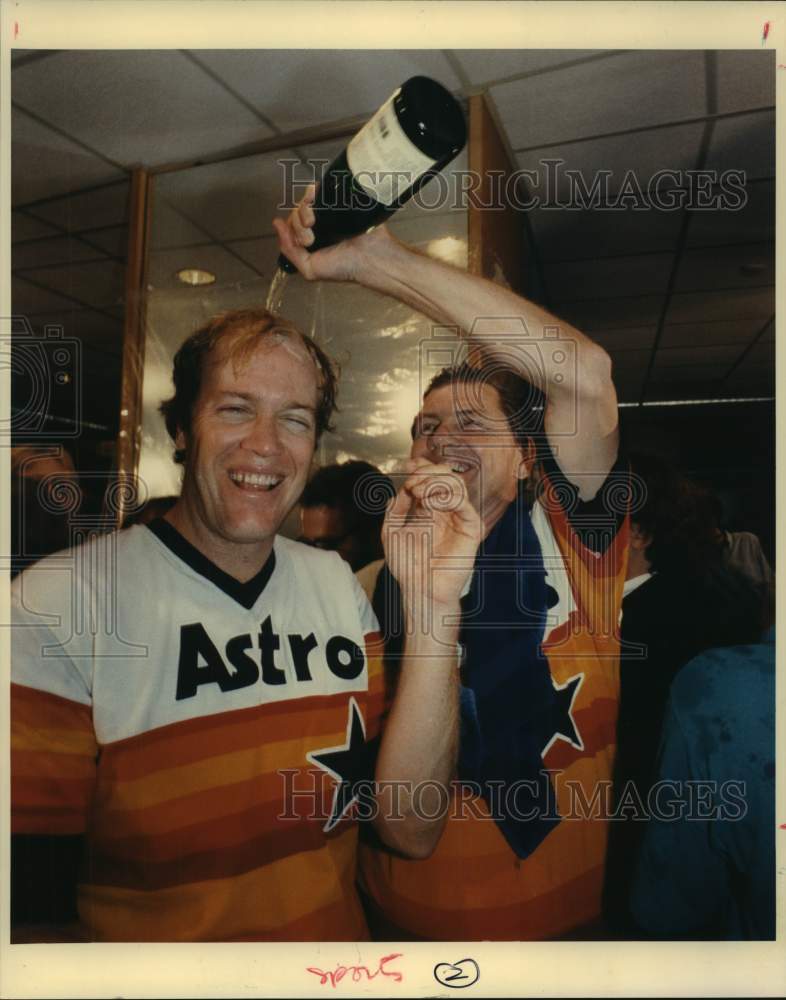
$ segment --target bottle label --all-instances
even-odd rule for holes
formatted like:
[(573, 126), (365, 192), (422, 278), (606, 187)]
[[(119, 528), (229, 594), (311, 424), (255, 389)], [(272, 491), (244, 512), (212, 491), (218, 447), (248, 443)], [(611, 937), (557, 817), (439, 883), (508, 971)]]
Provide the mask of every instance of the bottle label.
[(436, 161), (422, 153), (406, 135), (399, 124), (393, 103), (398, 90), (391, 97), (360, 130), (350, 142), (347, 148), (347, 161), (357, 184), (384, 205), (389, 206), (412, 186), (422, 174), (434, 166)]

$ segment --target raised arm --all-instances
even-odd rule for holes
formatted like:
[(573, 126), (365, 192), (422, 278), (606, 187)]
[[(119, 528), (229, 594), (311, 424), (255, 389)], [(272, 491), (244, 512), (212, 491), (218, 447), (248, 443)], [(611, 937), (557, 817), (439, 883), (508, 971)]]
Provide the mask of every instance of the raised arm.
[(401, 589), (406, 640), (396, 694), (383, 734), (376, 770), (379, 809), (376, 825), (380, 836), (391, 846), (412, 857), (425, 857), (434, 849), (445, 821), (458, 750), (459, 688), (458, 639), (461, 592), (472, 571), (482, 529), (480, 517), (469, 502), (463, 483), (448, 467), (421, 460), (408, 463), (410, 474), (387, 514), (383, 534), (387, 562)]
[(282, 250), (307, 280), (349, 280), (395, 298), (440, 323), (457, 327), (477, 345), (486, 357), (517, 372), (545, 394), (544, 425), (549, 444), (567, 478), (576, 485), (583, 500), (591, 499), (616, 459), (618, 444), (617, 400), (611, 376), (611, 362), (605, 351), (574, 327), (500, 285), (413, 250), (394, 238), (385, 227), (310, 255), (305, 248), (313, 241), (312, 195), (310, 191), (286, 221), (275, 220)]

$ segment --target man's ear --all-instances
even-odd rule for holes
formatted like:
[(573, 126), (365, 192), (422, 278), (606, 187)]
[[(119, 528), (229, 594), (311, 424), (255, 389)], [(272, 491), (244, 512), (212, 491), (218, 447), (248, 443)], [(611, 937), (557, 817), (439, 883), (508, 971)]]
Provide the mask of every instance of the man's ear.
[(536, 452), (534, 441), (528, 437), (526, 446), (520, 447), (522, 457), (517, 470), (517, 477), (521, 482), (531, 477), (532, 472), (532, 468), (535, 462)]
[(187, 440), (184, 431), (179, 427), (174, 441), (176, 450), (181, 451), (185, 451), (187, 447)]

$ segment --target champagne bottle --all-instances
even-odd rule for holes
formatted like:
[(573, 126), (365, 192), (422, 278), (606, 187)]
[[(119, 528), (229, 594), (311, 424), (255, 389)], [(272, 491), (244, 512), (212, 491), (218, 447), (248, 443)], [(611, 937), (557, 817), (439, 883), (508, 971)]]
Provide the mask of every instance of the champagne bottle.
[[(442, 85), (427, 77), (416, 76), (407, 80), (357, 133), (342, 152), (327, 168), (317, 189), (314, 205), (314, 242), (308, 249), (312, 252), (364, 232), (388, 218), (461, 151), (466, 141), (466, 124), (461, 106)], [(297, 269), (281, 254), (278, 267), (291, 273)]]

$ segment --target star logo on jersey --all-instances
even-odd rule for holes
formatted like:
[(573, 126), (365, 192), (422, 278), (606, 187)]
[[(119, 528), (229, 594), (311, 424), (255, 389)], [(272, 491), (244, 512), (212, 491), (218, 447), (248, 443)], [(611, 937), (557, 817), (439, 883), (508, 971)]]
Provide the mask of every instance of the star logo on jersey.
[(330, 818), (322, 829), (324, 833), (330, 832), (358, 799), (356, 788), (359, 780), (369, 776), (362, 772), (366, 754), (365, 726), (361, 712), (354, 697), (350, 697), (345, 743), (341, 746), (311, 751), (306, 756), (308, 760), (328, 773), (336, 781)]
[(574, 701), (586, 675), (582, 673), (570, 678), (563, 684), (557, 684), (553, 682), (555, 693), (554, 720), (554, 732), (542, 752), (543, 758), (557, 740), (563, 740), (578, 750), (584, 750), (584, 745), (574, 719), (573, 714)]

